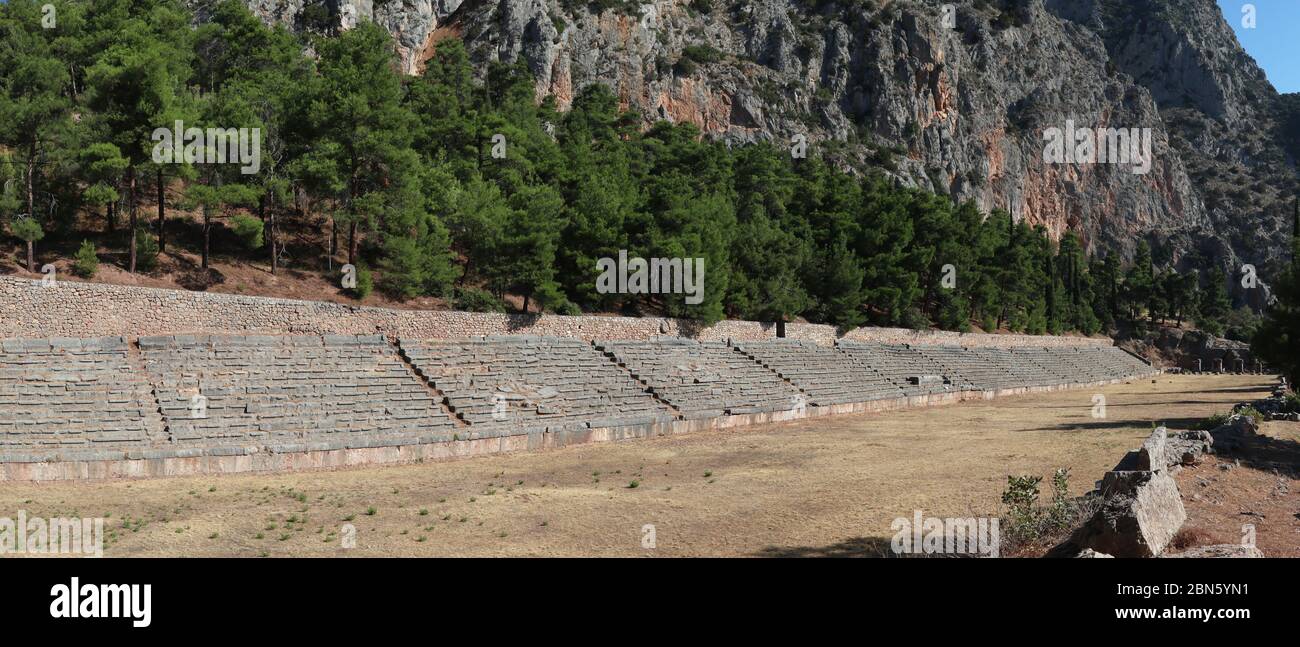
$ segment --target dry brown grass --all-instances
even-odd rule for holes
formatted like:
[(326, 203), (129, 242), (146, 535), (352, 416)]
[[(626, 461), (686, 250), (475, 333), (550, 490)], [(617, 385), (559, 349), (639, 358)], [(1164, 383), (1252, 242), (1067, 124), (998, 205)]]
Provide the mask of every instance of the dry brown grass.
[[(0, 489), (0, 515), (23, 508), (33, 516), (106, 515), (114, 534), (105, 551), (108, 556), (508, 555), (687, 556), (715, 555), (887, 555), (891, 521), (920, 509), (930, 516), (996, 516), (1008, 474), (1050, 475), (1056, 467), (1071, 467), (1071, 494), (1082, 494), (1160, 421), (1194, 421), (1263, 392), (1271, 380), (1254, 376), (1168, 376), (1112, 386), (874, 415), (852, 416), (437, 463), (292, 474), (238, 475), (90, 483), (4, 484)], [(357, 548), (340, 549), (339, 528), (347, 522), (357, 529)], [(1093, 393), (1106, 394), (1108, 418), (1091, 418)], [(642, 548), (642, 527), (655, 525), (657, 548)]]

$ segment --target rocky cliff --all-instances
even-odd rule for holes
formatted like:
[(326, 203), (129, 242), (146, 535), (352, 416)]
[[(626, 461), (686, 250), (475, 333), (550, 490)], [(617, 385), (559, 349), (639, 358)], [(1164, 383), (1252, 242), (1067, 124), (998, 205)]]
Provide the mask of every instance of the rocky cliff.
[[(947, 6), (937, 0), (657, 0), (641, 3), (625, 0), (247, 0), (260, 16), (306, 28), (310, 18), (338, 29), (371, 18), (395, 34), (406, 71), (415, 74), (443, 37), (462, 37), (477, 62), (524, 59), (536, 77), (538, 97), (553, 96), (563, 109), (584, 84), (606, 83), (648, 123), (661, 119), (695, 123), (706, 135), (737, 145), (763, 139), (787, 142), (800, 134), (845, 165), (881, 167), (904, 183), (975, 201), (985, 209), (1003, 208), (1058, 235), (1069, 229), (1080, 232), (1090, 249), (1131, 253), (1139, 239), (1148, 238), (1163, 257), (1187, 267), (1215, 262), (1237, 272), (1243, 262), (1259, 265), (1265, 276), (1286, 250), (1288, 197), (1297, 191), (1296, 162), (1282, 142), (1278, 95), (1239, 44), (1214, 0), (964, 0)], [(1045, 131), (1071, 127), (1149, 129), (1153, 158), (1146, 174), (1124, 164), (1055, 164), (1045, 159)], [(1262, 290), (1238, 295), (1242, 300), (1263, 300)]]

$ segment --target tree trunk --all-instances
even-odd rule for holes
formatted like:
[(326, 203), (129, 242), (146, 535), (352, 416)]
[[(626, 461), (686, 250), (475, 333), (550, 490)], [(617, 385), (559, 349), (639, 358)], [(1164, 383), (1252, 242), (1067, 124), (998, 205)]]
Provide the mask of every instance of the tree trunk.
[(107, 224), (107, 232), (111, 234), (115, 232), (116, 228), (116, 207), (118, 200), (113, 200), (108, 203), (106, 212)]
[(357, 238), (358, 224), (354, 219), (349, 226), (349, 239), (348, 260), (349, 264), (353, 264), (355, 266), (356, 261), (358, 241)]
[(30, 241), (26, 241), (27, 255), (27, 263), (29, 272), (36, 273), (36, 269), (34, 257), (34, 242), (29, 240)]
[[(272, 275), (276, 274), (278, 267), (278, 256), (276, 230), (275, 208), (273, 208), (266, 212), (264, 221), (267, 230), (265, 234), (271, 254), (271, 262), (270, 266)], [(263, 206), (267, 198), (263, 195)]]
[(163, 174), (160, 167), (157, 171), (157, 201), (158, 221), (157, 225), (158, 235), (158, 250), (160, 254), (164, 252), (166, 248), (165, 225), (165, 202)]
[(330, 214), (329, 218), (330, 234), (329, 245), (327, 253), (327, 262), (328, 270), (332, 273), (333, 265), (333, 256), (337, 247), (337, 234), (336, 223), (333, 216)]
[(202, 227), (203, 237), (203, 241), (201, 259), (201, 267), (206, 271), (209, 267), (209, 250), (211, 221), (210, 217), (211, 207), (207, 205), (203, 206), (203, 223)]
[(29, 148), (26, 173), (26, 204), (28, 217), (35, 218), (34, 205), (34, 176), (36, 164), (36, 148), (34, 142)]
[(129, 209), (130, 244), (129, 257), (129, 273), (135, 273), (137, 262), (137, 252), (136, 248), (137, 238), (137, 214), (138, 201), (136, 175), (134, 167), (128, 167), (129, 187), (129, 198), (130, 202)]
[(524, 314), (529, 314), (530, 300), (531, 294), (525, 294), (523, 302), (523, 310)]

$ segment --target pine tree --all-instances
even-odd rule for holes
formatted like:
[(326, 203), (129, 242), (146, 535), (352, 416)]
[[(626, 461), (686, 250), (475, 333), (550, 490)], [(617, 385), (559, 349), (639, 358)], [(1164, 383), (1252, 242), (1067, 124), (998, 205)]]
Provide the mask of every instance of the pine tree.
[(1221, 336), (1225, 332), (1228, 317), (1231, 311), (1231, 303), (1227, 289), (1228, 277), (1218, 265), (1211, 268), (1206, 277), (1206, 284), (1203, 291), (1199, 310), (1198, 327), (1216, 336)]
[(37, 218), (35, 198), (38, 187), (38, 167), (47, 156), (61, 130), (66, 127), (71, 104), (69, 100), (71, 78), (66, 67), (55, 54), (58, 31), (42, 27), (43, 3), (32, 0), (12, 0), (0, 15), (0, 67), (0, 118), (0, 144), (18, 153), (22, 159), (22, 189), (26, 215), (31, 218)]
[(28, 271), (34, 274), (37, 270), (34, 255), (34, 243), (42, 239), (45, 233), (39, 222), (34, 217), (22, 217), (15, 220), (9, 225), (13, 235), (25, 242)]
[(184, 82), (189, 74), (191, 32), (188, 26), (189, 15), (169, 0), (157, 0), (154, 6), (124, 16), (115, 3), (95, 4), (88, 18), (92, 32), (87, 37), (101, 42), (95, 62), (86, 71), (87, 107), (93, 110), (91, 127), (108, 142), (114, 144), (127, 161), (124, 182), (128, 198), (130, 239), (128, 271), (135, 272), (137, 259), (138, 211), (141, 188), (141, 169), (150, 161), (154, 142), (151, 135), (177, 107)]
[(1274, 301), (1270, 304), (1258, 329), (1252, 340), (1252, 349), (1260, 359), (1283, 374), (1293, 386), (1300, 380), (1300, 197), (1293, 208), (1292, 262), (1289, 270), (1274, 286)]
[(340, 208), (334, 219), (347, 227), (348, 263), (357, 264), (362, 236), (372, 229), (380, 229), (391, 205), (384, 193), (395, 177), (407, 171), (395, 167), (413, 165), (418, 161), (409, 155), (412, 117), (402, 103), (402, 81), (396, 69), (396, 56), (390, 36), (383, 28), (366, 20), (336, 37), (319, 41), (319, 78), (313, 89), (310, 114), (311, 124), (319, 139), (313, 162), (321, 167), (315, 175), (326, 178), (325, 184), (341, 183), (338, 199)]
[(742, 201), (737, 208), (737, 227), (731, 251), (732, 265), (735, 271), (726, 300), (736, 315), (748, 319), (783, 322), (807, 309), (811, 301), (801, 279), (811, 258), (810, 239), (798, 235), (789, 206), (797, 183), (785, 155), (768, 145), (746, 147), (737, 157), (735, 174), (738, 194)]

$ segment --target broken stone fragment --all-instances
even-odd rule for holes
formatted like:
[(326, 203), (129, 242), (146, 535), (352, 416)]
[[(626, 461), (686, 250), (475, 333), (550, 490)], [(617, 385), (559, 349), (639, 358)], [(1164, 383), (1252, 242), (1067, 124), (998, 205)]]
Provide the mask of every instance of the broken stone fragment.
[(1085, 548), (1076, 555), (1075, 558), (1113, 558), (1115, 556), (1098, 552), (1090, 548)]
[(1138, 465), (1137, 469), (1151, 471), (1162, 471), (1167, 468), (1166, 459), (1166, 453), (1168, 430), (1162, 426), (1154, 430), (1144, 442), (1138, 453)]
[(1118, 557), (1151, 557), (1160, 555), (1187, 518), (1175, 480), (1164, 470), (1158, 472), (1150, 471), (1114, 471), (1107, 473), (1102, 482), (1101, 493), (1105, 497), (1102, 507), (1074, 533), (1068, 543), (1081, 549), (1086, 548)]
[(1179, 432), (1167, 440), (1166, 455), (1166, 461), (1169, 466), (1178, 465), (1190, 466), (1199, 463), (1201, 457), (1205, 454), (1213, 453), (1213, 438), (1209, 432), (1201, 430)]
[(1255, 546), (1231, 544), (1221, 544), (1192, 548), (1181, 553), (1161, 555), (1165, 558), (1264, 558), (1263, 552)]

